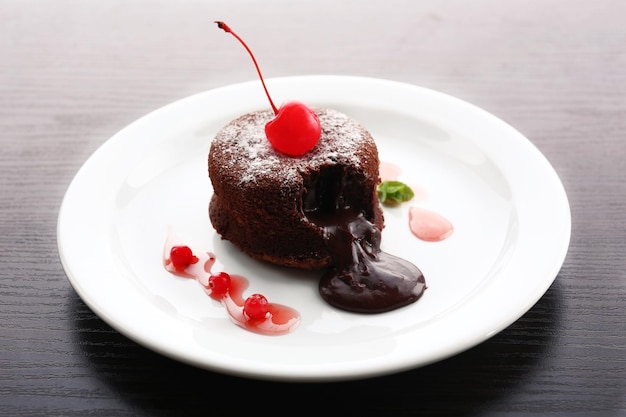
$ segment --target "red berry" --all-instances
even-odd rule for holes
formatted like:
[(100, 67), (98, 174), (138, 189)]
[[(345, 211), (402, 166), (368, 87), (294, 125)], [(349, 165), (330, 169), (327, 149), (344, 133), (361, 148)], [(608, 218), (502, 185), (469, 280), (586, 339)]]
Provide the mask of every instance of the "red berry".
[(250, 49), (242, 39), (226, 24), (220, 21), (216, 21), (218, 27), (236, 38), (243, 46), (247, 51), (252, 59), (268, 99), (276, 117), (267, 123), (265, 129), (266, 136), (275, 149), (290, 156), (301, 156), (310, 150), (316, 145), (320, 138), (321, 132), (321, 126), (317, 114), (310, 108), (302, 103), (294, 102), (287, 102), (277, 109), (273, 102), (265, 84), (264, 80), (256, 60)]
[(211, 295), (216, 296), (222, 296), (226, 294), (230, 286), (231, 278), (229, 274), (225, 272), (221, 272), (216, 275), (211, 275), (208, 282), (208, 286), (211, 290)]
[(264, 320), (267, 316), (269, 312), (269, 303), (265, 296), (261, 294), (253, 294), (246, 299), (244, 303), (243, 312), (245, 317), (249, 320), (253, 321), (257, 321)]
[(313, 148), (319, 140), (321, 133), (321, 128), (318, 116), (312, 109), (301, 103), (292, 101), (286, 103), (281, 106), (275, 118), (267, 123), (265, 127), (266, 136), (275, 149), (290, 156), (299, 156), (304, 154)]
[(178, 270), (183, 270), (189, 265), (197, 263), (199, 259), (193, 254), (191, 249), (187, 246), (173, 246), (170, 252), (170, 258), (174, 267)]

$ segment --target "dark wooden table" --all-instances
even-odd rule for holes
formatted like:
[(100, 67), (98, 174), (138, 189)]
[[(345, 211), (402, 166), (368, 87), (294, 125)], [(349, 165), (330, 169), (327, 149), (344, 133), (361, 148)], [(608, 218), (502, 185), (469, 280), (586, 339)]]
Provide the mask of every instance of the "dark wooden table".
[[(0, 414), (8, 416), (126, 416), (248, 415), (338, 411), (352, 415), (599, 416), (626, 415), (626, 5), (622, 0), (476, 0), (471, 2), (405, 0), (367, 1), (156, 1), (4, 0), (0, 2), (0, 350)], [(472, 349), (442, 362), (394, 375), (358, 381), (311, 384), (264, 382), (217, 374), (178, 363), (138, 345), (110, 328), (83, 303), (71, 286), (58, 259), (56, 225), (61, 200), (74, 174), (93, 151), (120, 129), (141, 116), (172, 101), (208, 89), (254, 79), (254, 70), (244, 51), (213, 26), (213, 19), (226, 20), (252, 44), (267, 77), (310, 74), (362, 75), (402, 81), (445, 92), (478, 105), (519, 129), (544, 153), (562, 179), (571, 203), (572, 235), (568, 256), (554, 284), (531, 310), (506, 330)]]

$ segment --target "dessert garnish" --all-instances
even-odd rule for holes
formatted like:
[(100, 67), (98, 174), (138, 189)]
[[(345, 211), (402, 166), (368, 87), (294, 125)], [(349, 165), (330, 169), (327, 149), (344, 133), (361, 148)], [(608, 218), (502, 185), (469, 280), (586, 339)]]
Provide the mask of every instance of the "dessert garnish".
[(194, 255), (191, 249), (187, 246), (173, 246), (170, 251), (170, 257), (172, 265), (177, 271), (183, 271), (188, 266), (197, 263), (199, 259)]
[(176, 276), (194, 279), (201, 285), (209, 296), (223, 305), (232, 321), (241, 327), (256, 333), (267, 335), (281, 335), (293, 331), (298, 325), (300, 321), (300, 315), (293, 308), (274, 303), (270, 303), (264, 295), (256, 293), (251, 295), (244, 299), (243, 294), (248, 286), (248, 280), (242, 276), (232, 275), (223, 271), (214, 273), (211, 269), (215, 266), (217, 259), (213, 253), (206, 251), (194, 251), (188, 246), (179, 243), (177, 238), (170, 232), (167, 238), (164, 250), (163, 259), (165, 269)]
[(436, 212), (420, 207), (411, 207), (409, 211), (409, 226), (412, 234), (421, 240), (429, 242), (436, 242), (441, 241), (447, 238), (452, 234), (454, 229), (452, 223)]
[[(441, 215), (431, 210), (425, 208), (413, 206), (409, 208), (409, 229), (414, 236), (423, 241), (430, 242), (438, 242), (446, 239), (451, 236), (454, 230), (452, 223)], [(381, 176), (384, 180), (379, 186), (377, 190), (380, 201), (387, 206), (395, 206), (410, 200), (415, 196), (413, 190), (406, 186), (407, 190), (402, 187), (403, 183), (397, 180), (401, 170), (399, 167), (391, 163), (385, 162), (381, 164)], [(426, 193), (422, 193), (420, 197), (425, 198)], [(393, 193), (396, 197), (388, 197)], [(392, 204), (387, 203), (392, 200)]]
[(231, 279), (230, 275), (225, 272), (219, 272), (218, 274), (210, 276), (208, 282), (207, 288), (211, 291), (210, 294), (213, 298), (217, 298), (218, 299), (224, 296), (228, 291), (230, 287)]
[(218, 27), (236, 38), (244, 47), (252, 59), (275, 117), (265, 125), (265, 133), (272, 146), (278, 151), (290, 156), (302, 156), (316, 145), (320, 138), (321, 132), (321, 127), (319, 119), (315, 111), (299, 101), (287, 101), (277, 109), (269, 93), (255, 57), (245, 42), (225, 23), (221, 21), (215, 21)]
[(261, 294), (255, 293), (248, 297), (244, 303), (243, 313), (247, 320), (252, 321), (260, 321), (264, 320), (268, 317), (269, 313), (269, 303), (266, 297)]
[(382, 204), (390, 206), (395, 206), (410, 200), (414, 197), (414, 192), (410, 187), (401, 181), (393, 180), (382, 181), (377, 188), (378, 197)]

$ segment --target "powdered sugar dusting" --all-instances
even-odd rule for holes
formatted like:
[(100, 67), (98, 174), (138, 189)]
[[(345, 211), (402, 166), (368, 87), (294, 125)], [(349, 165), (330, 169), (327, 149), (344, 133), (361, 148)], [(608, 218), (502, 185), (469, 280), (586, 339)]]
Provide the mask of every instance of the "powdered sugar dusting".
[(223, 169), (232, 170), (232, 175), (238, 176), (240, 184), (254, 182), (268, 174), (275, 178), (281, 178), (287, 183), (299, 180), (300, 171), (318, 166), (339, 163), (359, 167), (364, 146), (375, 146), (373, 138), (361, 125), (343, 113), (330, 109), (316, 109), (322, 128), (322, 132), (319, 142), (311, 151), (300, 157), (292, 157), (280, 153), (271, 146), (265, 135), (265, 124), (275, 116), (271, 110), (253, 112), (237, 118), (220, 130), (213, 141), (211, 153), (218, 157)]

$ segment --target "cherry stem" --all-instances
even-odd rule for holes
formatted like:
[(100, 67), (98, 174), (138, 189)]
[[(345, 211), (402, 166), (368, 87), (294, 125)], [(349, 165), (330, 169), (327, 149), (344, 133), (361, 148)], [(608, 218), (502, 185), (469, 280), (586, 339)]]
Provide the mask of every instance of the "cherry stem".
[(232, 35), (242, 44), (249, 54), (252, 59), (266, 94), (266, 95), (275, 114), (278, 114), (278, 110), (274, 104), (270, 96), (266, 86), (262, 75), (256, 60), (252, 52), (244, 41), (225, 23), (221, 21), (215, 21), (219, 28)]

